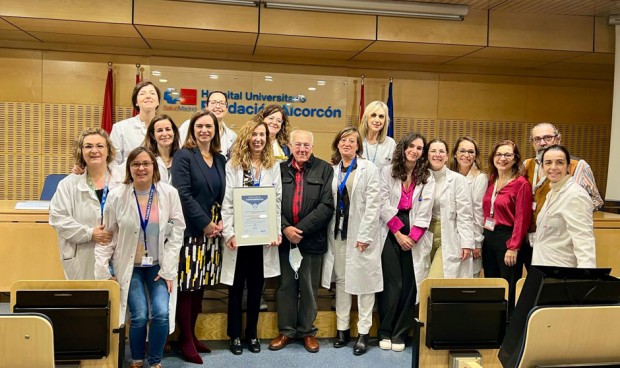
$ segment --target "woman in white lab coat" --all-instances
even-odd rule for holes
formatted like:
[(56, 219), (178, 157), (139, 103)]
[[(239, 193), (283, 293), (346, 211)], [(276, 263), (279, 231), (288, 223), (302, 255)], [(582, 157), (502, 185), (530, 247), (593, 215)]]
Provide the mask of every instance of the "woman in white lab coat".
[(372, 324), (372, 311), (375, 300), (375, 293), (383, 291), (383, 278), (381, 268), (381, 255), (382, 245), (379, 231), (380, 187), (379, 172), (375, 165), (362, 157), (363, 149), (361, 138), (357, 128), (347, 127), (339, 132), (332, 144), (333, 153), (332, 160), (334, 171), (334, 178), (331, 185), (336, 211), (328, 227), (328, 249), (323, 260), (322, 286), (329, 289), (332, 279), (336, 284), (336, 300), (337, 334), (334, 347), (339, 348), (345, 346), (350, 338), (350, 316), (352, 295), (357, 295), (358, 307), (358, 338), (354, 348), (354, 355), (362, 355), (367, 351), (369, 339), (369, 331)]
[[(257, 354), (261, 350), (257, 332), (257, 326), (264, 279), (280, 275), (279, 256), (277, 247), (281, 242), (281, 204), (282, 192), (280, 167), (276, 162), (271, 145), (267, 124), (263, 122), (249, 121), (241, 129), (231, 151), (231, 157), (226, 166), (226, 189), (221, 212), (224, 226), (222, 235), (226, 244), (224, 248), (222, 269), (220, 282), (229, 286), (228, 311), (228, 325), (227, 332), (230, 339), (230, 351), (236, 355), (242, 354), (243, 350), (241, 343), (242, 313), (242, 302), (243, 290), (246, 283), (248, 292), (245, 337), (250, 351)], [(276, 194), (276, 213), (271, 214), (276, 222), (278, 234), (277, 239), (269, 244), (238, 247), (236, 233), (234, 226), (234, 207), (242, 205), (234, 202), (234, 187), (261, 187), (263, 186), (274, 186)]]
[(591, 199), (585, 189), (578, 185), (569, 174), (570, 168), (570, 154), (564, 146), (554, 145), (547, 148), (543, 153), (541, 160), (544, 173), (546, 177), (550, 182), (551, 189), (537, 218), (537, 228), (533, 250), (532, 265), (553, 266), (579, 268), (596, 268), (596, 258), (595, 239), (593, 233), (593, 220)]
[(435, 181), (435, 197), (433, 202), (432, 219), (428, 230), (433, 234), (433, 246), (431, 252), (431, 263), (428, 278), (473, 278), (472, 252), (474, 248), (473, 215), (470, 189), (465, 177), (448, 169), (446, 165), (449, 153), (447, 145), (442, 139), (436, 139), (428, 143), (427, 151), (429, 164)]
[(452, 154), (452, 158), (450, 164), (450, 169), (465, 176), (468, 182), (471, 193), (473, 210), (474, 228), (474, 237), (475, 247), (473, 251), (473, 273), (474, 277), (478, 277), (482, 268), (482, 245), (484, 238), (483, 234), (484, 218), (482, 206), (483, 198), (486, 192), (488, 184), (488, 177), (484, 172), (484, 168), (480, 156), (480, 152), (476, 142), (473, 138), (466, 136), (462, 136), (456, 142)]
[(387, 133), (390, 122), (389, 115), (389, 110), (386, 104), (381, 101), (373, 101), (366, 106), (359, 126), (359, 130), (363, 143), (364, 157), (377, 166), (379, 170), (386, 166), (390, 166), (396, 145), (394, 139), (388, 136)]
[(424, 150), (426, 142), (424, 137), (417, 133), (410, 133), (399, 141), (395, 149), (391, 166), (384, 167), (381, 172), (381, 234), (384, 245), (382, 252), (382, 265), (384, 284), (384, 291), (380, 294), (379, 301), (380, 324), (378, 332), (380, 349), (403, 352), (408, 330), (413, 318), (413, 309), (416, 302), (418, 285), (426, 277), (430, 263), (430, 255), (432, 236), (426, 230), (430, 224), (435, 186), (435, 182), (428, 168), (428, 164)]
[[(154, 154), (143, 147), (138, 147), (129, 153), (127, 161), (125, 182), (110, 193), (104, 214), (104, 227), (114, 235), (110, 244), (97, 244), (95, 251), (96, 264), (95, 269), (97, 279), (115, 279), (119, 283), (121, 292), (120, 323), (124, 323), (128, 306), (131, 314), (130, 331), (130, 345), (132, 360), (132, 367), (142, 367), (146, 356), (145, 347), (147, 335), (147, 324), (150, 315), (148, 364), (152, 367), (160, 364), (167, 335), (174, 331), (174, 323), (176, 300), (176, 281), (180, 249), (182, 244), (185, 225), (180, 201), (177, 190), (168, 184), (161, 182)], [(110, 274), (110, 265), (113, 270), (114, 274)]]
[(108, 242), (111, 238), (111, 233), (105, 230), (102, 222), (103, 212), (109, 191), (123, 181), (122, 170), (115, 169), (114, 160), (115, 150), (106, 132), (100, 128), (86, 128), (77, 138), (74, 144), (73, 154), (76, 164), (86, 169), (83, 175), (71, 174), (61, 180), (50, 204), (50, 212), (49, 223), (57, 231), (62, 265), (65, 273), (65, 277), (69, 280), (82, 280), (95, 279), (95, 258), (94, 251), (96, 242)]

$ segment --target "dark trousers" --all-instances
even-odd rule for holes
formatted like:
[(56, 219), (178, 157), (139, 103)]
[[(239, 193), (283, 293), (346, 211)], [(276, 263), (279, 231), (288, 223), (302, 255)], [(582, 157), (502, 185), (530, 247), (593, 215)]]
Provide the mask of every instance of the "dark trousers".
[(522, 277), (523, 269), (523, 257), (519, 250), (515, 266), (507, 266), (504, 260), (505, 255), (507, 250), (506, 245), (507, 241), (512, 237), (512, 227), (496, 225), (494, 231), (484, 230), (484, 241), (482, 249), (482, 260), (485, 278), (496, 278), (500, 277), (506, 280), (509, 286), (508, 315), (510, 316), (514, 308), (516, 283)]
[(518, 251), (521, 256), (526, 269), (528, 272), (531, 265), (533, 253), (533, 249), (529, 241), (529, 239), (527, 235), (524, 240), (521, 249)]
[(302, 253), (303, 258), (298, 273), (298, 280), (295, 274), (289, 263), (290, 242), (284, 241), (280, 246), (279, 253), (281, 273), (280, 281), (277, 293), (277, 302), (278, 328), (280, 333), (291, 338), (298, 338), (316, 335), (318, 330), (314, 325), (317, 313), (318, 286), (321, 272), (321, 266), (323, 255)]
[[(409, 329), (412, 323), (414, 314), (414, 308), (417, 292), (411, 251), (403, 251), (393, 234), (389, 233), (381, 255), (384, 286), (383, 292), (379, 293), (379, 308), (380, 322), (378, 333), (379, 340), (390, 339), (395, 343), (404, 343)], [(398, 216), (404, 224), (401, 233), (407, 235), (409, 231), (409, 211), (399, 211)]]
[(232, 339), (241, 337), (242, 323), (242, 300), (244, 287), (247, 282), (247, 300), (245, 337), (248, 339), (253, 338), (257, 338), (257, 326), (260, 309), (260, 299), (262, 294), (264, 279), (263, 254), (263, 246), (243, 246), (238, 248), (233, 285), (229, 287), (228, 310), (228, 323), (227, 334)]

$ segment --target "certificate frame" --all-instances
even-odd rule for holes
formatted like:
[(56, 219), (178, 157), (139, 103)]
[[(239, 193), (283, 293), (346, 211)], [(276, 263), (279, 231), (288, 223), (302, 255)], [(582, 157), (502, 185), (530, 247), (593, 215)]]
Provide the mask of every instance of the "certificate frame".
[(276, 215), (276, 190), (274, 186), (265, 186), (261, 187), (233, 187), (233, 208), (234, 214), (233, 218), (234, 230), (237, 246), (265, 245), (277, 240), (278, 232)]

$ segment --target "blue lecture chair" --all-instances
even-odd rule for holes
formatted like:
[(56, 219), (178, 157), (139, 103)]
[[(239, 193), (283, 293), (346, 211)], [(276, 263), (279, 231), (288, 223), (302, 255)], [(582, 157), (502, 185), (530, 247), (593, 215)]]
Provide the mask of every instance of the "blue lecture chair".
[(51, 174), (46, 177), (42, 191), (41, 190), (40, 200), (51, 200), (53, 196), (56, 191), (58, 184), (61, 180), (67, 176), (66, 174)]

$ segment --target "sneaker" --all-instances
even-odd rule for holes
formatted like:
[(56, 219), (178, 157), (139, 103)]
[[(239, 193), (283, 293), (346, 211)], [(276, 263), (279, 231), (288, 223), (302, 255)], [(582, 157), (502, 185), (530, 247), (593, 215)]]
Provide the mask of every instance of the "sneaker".
[(392, 348), (392, 343), (390, 339), (381, 339), (379, 343), (379, 347), (383, 350), (391, 350)]
[(404, 351), (405, 347), (405, 344), (403, 343), (392, 343), (391, 346), (391, 350), (396, 352), (400, 352)]

